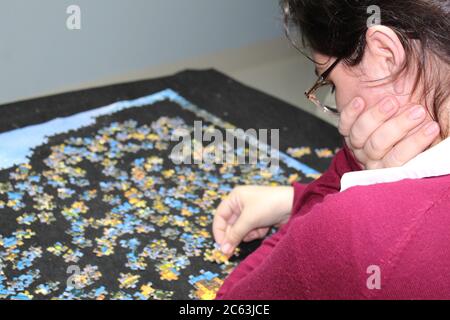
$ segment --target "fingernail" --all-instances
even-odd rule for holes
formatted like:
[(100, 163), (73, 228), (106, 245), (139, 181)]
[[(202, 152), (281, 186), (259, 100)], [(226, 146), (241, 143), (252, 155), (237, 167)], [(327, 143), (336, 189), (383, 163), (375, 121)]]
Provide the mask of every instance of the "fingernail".
[(439, 125), (435, 122), (433, 122), (426, 126), (425, 130), (425, 134), (428, 136), (434, 135), (438, 133), (440, 130), (440, 129)]
[(425, 111), (423, 107), (419, 106), (417, 106), (411, 111), (409, 116), (411, 120), (416, 120), (420, 119), (425, 115)]
[(356, 110), (361, 109), (359, 108), (363, 105), (362, 104), (359, 98), (358, 98), (354, 99), (354, 100), (352, 104), (355, 111)]
[(396, 106), (393, 101), (392, 99), (389, 99), (385, 101), (381, 107), (381, 111), (387, 114), (388, 113), (392, 111)]
[(225, 254), (229, 254), (230, 248), (231, 250), (231, 245), (227, 243), (223, 245), (222, 244), (221, 251)]

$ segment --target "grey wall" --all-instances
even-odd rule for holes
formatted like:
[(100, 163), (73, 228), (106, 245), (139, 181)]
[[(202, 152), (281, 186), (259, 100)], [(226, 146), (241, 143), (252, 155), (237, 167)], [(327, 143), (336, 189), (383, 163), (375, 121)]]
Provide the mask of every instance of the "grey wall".
[[(225, 49), (236, 48), (280, 36), (282, 32), (277, 0), (67, 0), (0, 0), (0, 103), (15, 101), (56, 91), (62, 88), (137, 71), (141, 69), (217, 52)], [(66, 28), (67, 7), (74, 3), (81, 7), (82, 30), (71, 31)]]

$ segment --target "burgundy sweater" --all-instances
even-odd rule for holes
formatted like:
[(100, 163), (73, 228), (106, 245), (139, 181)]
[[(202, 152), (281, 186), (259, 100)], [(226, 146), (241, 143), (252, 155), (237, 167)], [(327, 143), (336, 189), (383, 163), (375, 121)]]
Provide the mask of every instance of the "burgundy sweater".
[(327, 171), (317, 180), (307, 185), (294, 183), (295, 192), (293, 209), (290, 221), (276, 233), (264, 241), (261, 246), (238, 265), (225, 281), (217, 295), (218, 299), (428, 299), (450, 299), (450, 175), (419, 179), (406, 179), (395, 182), (352, 187), (340, 193), (340, 179), (345, 172), (362, 170), (344, 142), (344, 148), (336, 155)]

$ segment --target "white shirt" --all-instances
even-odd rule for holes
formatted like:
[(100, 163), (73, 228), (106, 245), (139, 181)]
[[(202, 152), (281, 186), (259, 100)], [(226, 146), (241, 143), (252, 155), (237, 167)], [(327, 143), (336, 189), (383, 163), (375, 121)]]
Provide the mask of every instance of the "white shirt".
[(450, 138), (447, 138), (433, 147), (420, 154), (401, 167), (381, 169), (350, 172), (344, 174), (341, 179), (341, 192), (351, 187), (355, 186), (370, 185), (374, 184), (399, 181), (405, 179), (416, 179), (446, 175), (450, 174)]

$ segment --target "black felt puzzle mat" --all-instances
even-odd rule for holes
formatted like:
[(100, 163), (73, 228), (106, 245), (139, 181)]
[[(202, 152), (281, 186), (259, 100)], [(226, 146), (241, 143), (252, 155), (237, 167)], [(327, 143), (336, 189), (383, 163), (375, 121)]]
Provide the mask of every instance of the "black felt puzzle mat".
[[(212, 215), (220, 201), (234, 186), (243, 184), (286, 185), (294, 179), (307, 183), (319, 175), (307, 175), (289, 167), (282, 160), (279, 172), (273, 173), (261, 166), (205, 165), (174, 165), (170, 158), (170, 152), (176, 142), (169, 140), (171, 131), (181, 127), (191, 128), (195, 120), (202, 120), (205, 127), (218, 127), (172, 101), (164, 100), (145, 106), (131, 108), (97, 118), (94, 124), (50, 137), (48, 141), (35, 149), (28, 162), (0, 171), (0, 297), (22, 299), (212, 299), (223, 280), (236, 264), (258, 246), (259, 242), (242, 245), (237, 257), (227, 262), (213, 242), (211, 231)], [(256, 122), (248, 107), (252, 104), (240, 105), (242, 118), (234, 111), (240, 94), (246, 100), (250, 96), (262, 103), (259, 107), (265, 109), (264, 101), (276, 103), (300, 117), (308, 115), (263, 94), (241, 85), (214, 71), (187, 72), (171, 77), (144, 82), (148, 89), (176, 88), (178, 93), (203, 109), (231, 123), (247, 121), (247, 126), (255, 124), (260, 128), (273, 128), (279, 115), (269, 116), (263, 112)], [(306, 166), (314, 164), (313, 169), (323, 172), (339, 146), (340, 139), (337, 135), (324, 137), (323, 143), (312, 144), (304, 140), (289, 144), (292, 135), (305, 136), (313, 135), (297, 127), (293, 130), (281, 130), (281, 147)], [(142, 82), (114, 87), (117, 96), (126, 95), (136, 98), (138, 87), (145, 86)], [(108, 103), (95, 97), (95, 91), (87, 91), (85, 99), (98, 107)], [(209, 104), (205, 91), (196, 92), (205, 78), (215, 85), (209, 88)], [(64, 96), (45, 98), (63, 104), (67, 97), (84, 93), (72, 93)], [(313, 118), (308, 126), (323, 127), (333, 132), (325, 123)], [(43, 119), (48, 121), (58, 113), (50, 109)], [(59, 112), (67, 116), (76, 113), (70, 108)], [(97, 88), (99, 97), (112, 88)], [(26, 127), (27, 121), (17, 119), (17, 126)], [(319, 139), (323, 131), (314, 133), (314, 139)], [(35, 100), (35, 104), (40, 105), (43, 101)], [(24, 102), (21, 106), (27, 106), (31, 102)]]

